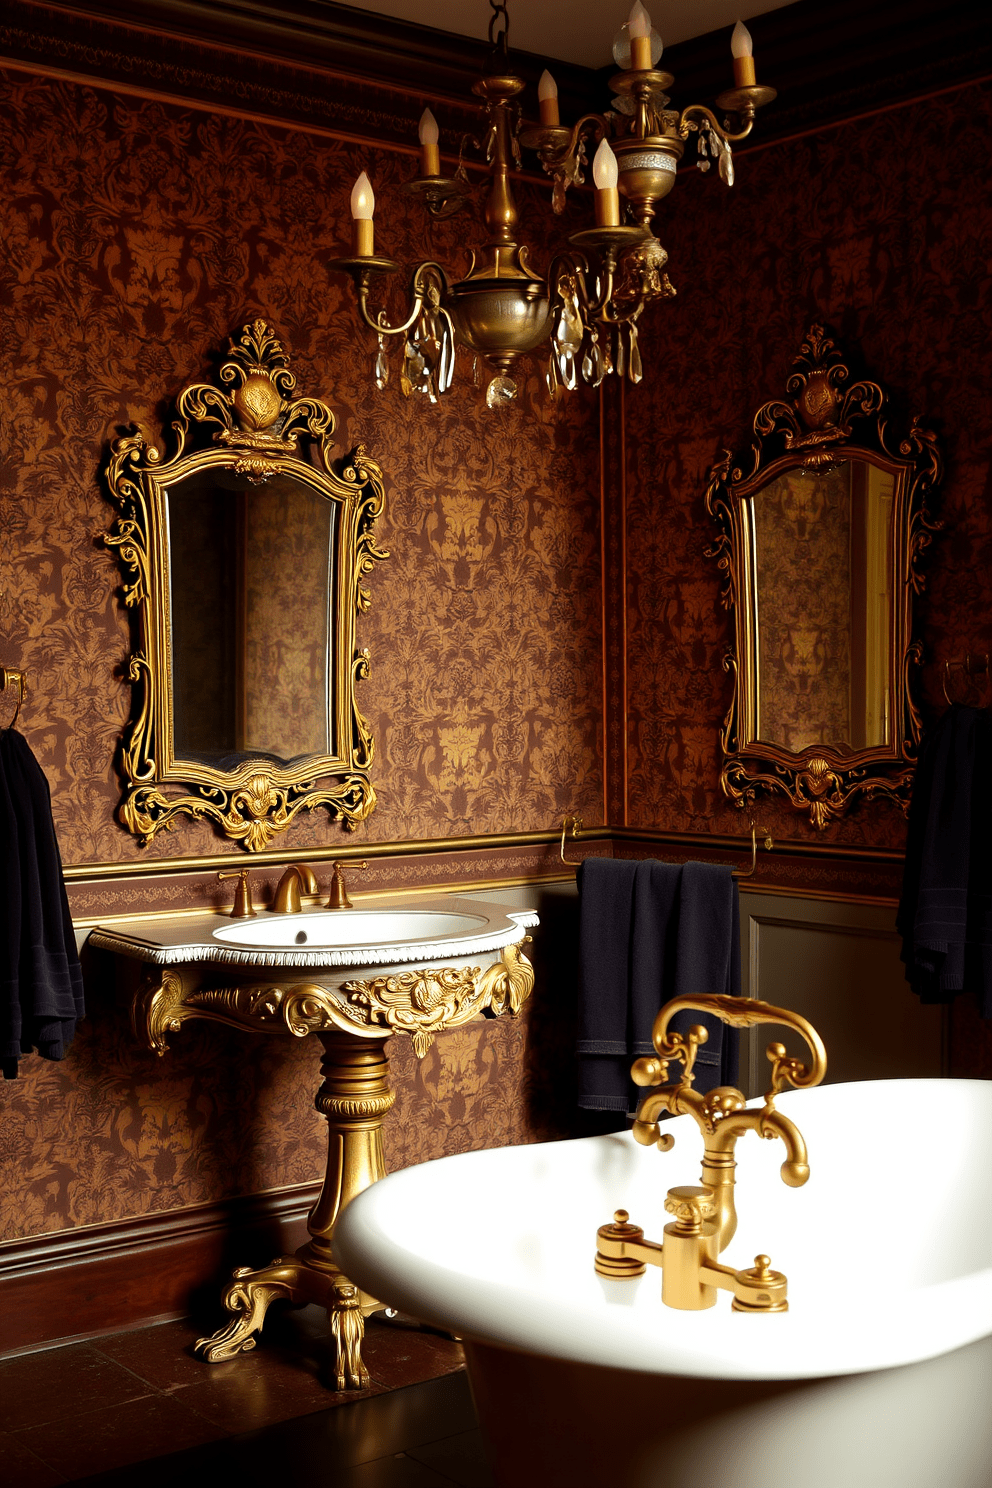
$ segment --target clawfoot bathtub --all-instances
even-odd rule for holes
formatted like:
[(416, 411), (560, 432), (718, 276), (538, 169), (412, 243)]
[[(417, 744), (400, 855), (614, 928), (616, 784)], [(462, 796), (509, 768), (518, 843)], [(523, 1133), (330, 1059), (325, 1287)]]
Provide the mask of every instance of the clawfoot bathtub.
[(355, 1199), (339, 1221), (334, 1246), (345, 1273), (385, 1301), (464, 1337), (472, 1385), (500, 1488), (566, 1484), (571, 1488), (796, 1488), (991, 1488), (992, 1465), (992, 1082), (915, 1079), (829, 1086), (782, 1095), (777, 1106), (801, 1128), (809, 1151), (810, 1181), (801, 1189), (785, 1188), (779, 1179), (780, 1143), (755, 1140), (740, 1143), (737, 1192), (738, 1230), (724, 1258), (744, 1268), (761, 1252), (788, 1276), (789, 1312), (753, 1316), (732, 1311), (726, 1294), (708, 1311), (677, 1311), (661, 1304), (661, 1275), (653, 1268), (634, 1280), (599, 1277), (593, 1267), (597, 1230), (621, 1206), (651, 1238), (663, 1236), (667, 1188), (698, 1180), (700, 1136), (689, 1116), (664, 1123), (675, 1144), (666, 1153), (637, 1145), (627, 1134), (488, 1151), (447, 1158), (390, 1176)]

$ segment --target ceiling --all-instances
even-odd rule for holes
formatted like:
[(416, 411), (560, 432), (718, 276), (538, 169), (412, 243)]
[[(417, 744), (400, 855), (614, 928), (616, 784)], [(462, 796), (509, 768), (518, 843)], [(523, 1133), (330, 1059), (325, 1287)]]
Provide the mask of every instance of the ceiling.
[[(612, 37), (628, 17), (632, 0), (507, 0), (511, 48), (596, 69), (612, 62)], [(650, 16), (665, 45), (686, 40), (782, 7), (791, 0), (646, 0)], [(486, 40), (492, 11), (488, 0), (376, 0), (369, 4), (350, 2), (357, 8), (478, 40)]]

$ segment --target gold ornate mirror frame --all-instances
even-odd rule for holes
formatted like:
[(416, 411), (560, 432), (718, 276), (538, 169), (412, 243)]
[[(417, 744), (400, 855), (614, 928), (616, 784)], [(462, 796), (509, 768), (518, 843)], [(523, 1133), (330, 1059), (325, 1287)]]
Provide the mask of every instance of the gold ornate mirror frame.
[[(887, 397), (878, 383), (853, 381), (841, 353), (822, 327), (814, 324), (803, 342), (786, 387), (787, 398), (764, 403), (753, 420), (754, 440), (748, 455), (736, 459), (728, 450), (711, 470), (704, 502), (720, 533), (707, 555), (716, 559), (725, 579), (721, 599), (734, 614), (734, 648), (723, 662), (733, 679), (733, 697), (720, 734), (724, 757), (720, 781), (725, 794), (741, 808), (752, 804), (759, 791), (780, 792), (819, 829), (844, 813), (857, 797), (891, 796), (906, 810), (921, 726), (911, 687), (911, 671), (922, 659), (922, 644), (913, 637), (913, 599), (924, 588), (919, 562), (939, 524), (928, 515), (927, 501), (942, 478), (942, 462), (934, 434), (914, 418), (904, 438), (894, 442), (887, 427)], [(758, 570), (755, 496), (784, 473), (822, 474), (844, 461), (869, 465), (891, 477), (892, 512), (887, 541), (890, 602), (888, 618), (886, 740), (869, 748), (842, 748), (820, 742), (795, 751), (761, 738), (761, 699), (759, 693)]]
[[(292, 398), (296, 382), (281, 344), (265, 321), (255, 320), (233, 336), (215, 382), (188, 384), (177, 397), (171, 454), (166, 454), (137, 426), (112, 442), (106, 473), (110, 496), (119, 513), (105, 541), (117, 551), (124, 576), (123, 599), (136, 619), (127, 675), (132, 685), (132, 717), (123, 739), (119, 765), (124, 784), (119, 819), (145, 844), (183, 815), (212, 821), (222, 833), (252, 851), (261, 850), (301, 812), (323, 807), (352, 830), (373, 811), (376, 798), (368, 773), (375, 753), (370, 727), (356, 706), (355, 683), (369, 674), (369, 651), (355, 649), (355, 618), (371, 601), (362, 580), (386, 554), (374, 544), (374, 524), (385, 506), (382, 473), (361, 446), (334, 467), (331, 463), (333, 411), (317, 398)], [(325, 678), (327, 753), (309, 752), (287, 759), (255, 749), (222, 764), (185, 756), (176, 749), (170, 573), (169, 493), (187, 481), (186, 493), (218, 489), (249, 492), (280, 476), (283, 486), (329, 504), (326, 581), (327, 673)], [(309, 620), (303, 608), (294, 623), (304, 628)]]

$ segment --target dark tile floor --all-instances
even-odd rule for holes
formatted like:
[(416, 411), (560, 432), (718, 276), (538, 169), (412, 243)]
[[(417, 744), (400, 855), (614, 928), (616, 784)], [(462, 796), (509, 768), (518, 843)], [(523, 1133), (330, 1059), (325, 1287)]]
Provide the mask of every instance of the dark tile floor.
[(460, 1345), (405, 1318), (372, 1317), (367, 1324), (364, 1357), (372, 1382), (369, 1391), (330, 1390), (334, 1352), (324, 1312), (313, 1308), (272, 1310), (259, 1348), (230, 1362), (209, 1366), (192, 1357), (189, 1349), (199, 1330), (190, 1322), (175, 1322), (0, 1361), (0, 1480), (5, 1488), (44, 1488), (69, 1482), (104, 1488), (171, 1488), (235, 1482), (248, 1488), (331, 1488), (490, 1488), (492, 1481), (471, 1400)]

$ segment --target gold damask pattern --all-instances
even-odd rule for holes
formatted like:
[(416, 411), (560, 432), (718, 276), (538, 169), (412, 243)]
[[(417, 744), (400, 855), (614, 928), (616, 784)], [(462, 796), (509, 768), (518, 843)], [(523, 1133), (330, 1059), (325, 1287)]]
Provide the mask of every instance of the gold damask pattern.
[[(203, 374), (204, 357), (249, 317), (276, 325), (302, 389), (333, 389), (339, 453), (360, 442), (387, 470), (388, 504), (376, 538), (394, 555), (375, 575), (375, 604), (358, 625), (375, 664), (360, 696), (379, 749), (372, 776), (380, 803), (363, 833), (378, 840), (546, 829), (568, 808), (601, 817), (598, 471), (595, 395), (585, 391), (549, 406), (536, 372), (523, 378), (519, 406), (493, 413), (467, 375), (437, 409), (373, 386), (347, 284), (328, 277), (323, 265), (348, 238), (350, 183), (367, 167), (380, 200), (382, 227), (399, 257), (458, 256), (460, 228), (409, 213), (398, 188), (413, 170), (409, 155), (58, 81), (12, 73), (0, 79), (7, 148), (0, 173), (7, 214), (2, 276), (7, 332), (0, 355), (12, 488), (0, 521), (2, 663), (26, 669), (33, 694), (20, 722), (49, 777), (62, 853), (67, 864), (230, 851), (206, 822), (187, 822), (143, 848), (113, 821), (117, 798), (111, 766), (127, 712), (129, 687), (118, 671), (129, 646), (126, 616), (115, 601), (117, 566), (99, 542), (109, 514), (97, 477), (104, 441), (124, 424), (161, 427), (161, 400)], [(280, 838), (290, 849), (324, 845), (341, 830), (317, 815), (294, 820)], [(546, 192), (524, 185), (519, 196), (537, 252), (547, 219)]]
[[(66, 1061), (57, 1065), (30, 1058), (22, 1062), (19, 1080), (4, 1090), (4, 1118), (0, 1126), (0, 1240), (127, 1218), (320, 1179), (326, 1158), (326, 1126), (314, 1108), (315, 1052), (308, 1038), (252, 1038), (216, 1023), (191, 1022), (170, 1057), (163, 1059), (137, 1045), (126, 1014), (116, 1011), (109, 996), (94, 1000)], [(494, 1018), (443, 1034), (421, 1061), (408, 1038), (394, 1038), (386, 1044), (396, 1102), (383, 1127), (386, 1161), (390, 1170), (477, 1147), (527, 1142), (567, 1133), (535, 1120), (528, 1096), (527, 1034), (533, 998), (515, 1018)]]
[[(970, 191), (953, 154), (964, 116), (975, 144), (992, 126), (992, 95), (982, 86), (957, 93), (742, 155), (735, 190), (718, 198), (692, 186), (670, 226), (671, 259), (693, 264), (692, 281), (665, 310), (665, 336), (646, 349), (644, 382), (625, 392), (627, 548), (628, 824), (727, 834), (740, 833), (740, 813), (720, 789), (720, 731), (733, 684), (721, 665), (733, 636), (729, 617), (720, 610), (721, 579), (700, 557), (713, 538), (702, 497), (714, 460), (723, 446), (746, 447), (754, 406), (766, 393), (785, 387), (798, 333), (814, 319), (833, 326), (911, 407), (939, 413), (949, 475), (940, 501), (946, 536), (936, 539), (927, 560), (927, 590), (919, 605), (927, 660), (918, 677), (927, 720), (943, 709), (939, 659), (992, 645), (992, 544), (988, 516), (990, 413), (982, 361), (973, 349), (992, 334), (992, 306), (975, 303), (974, 285), (984, 281), (989, 208)], [(896, 801), (857, 802), (818, 839), (844, 846), (901, 849), (906, 823)], [(784, 800), (766, 797), (760, 818), (777, 840), (810, 840), (813, 828)]]
[[(368, 831), (382, 840), (546, 827), (569, 810), (600, 819), (602, 727), (608, 742), (613, 820), (641, 826), (737, 835), (740, 816), (719, 788), (719, 731), (730, 691), (721, 664), (730, 634), (717, 574), (701, 554), (713, 537), (700, 494), (722, 441), (745, 438), (756, 396), (785, 383), (797, 329), (816, 313), (920, 405), (941, 411), (951, 472), (941, 513), (954, 542), (934, 545), (924, 612), (928, 655), (992, 649), (992, 525), (988, 498), (992, 428), (982, 350), (992, 339), (992, 308), (974, 290), (985, 282), (988, 211), (960, 132), (979, 151), (992, 130), (992, 94), (982, 85), (742, 156), (734, 193), (708, 193), (690, 172), (668, 248), (693, 270), (645, 348), (646, 380), (614, 401), (602, 437), (612, 515), (603, 534), (610, 584), (608, 718), (601, 720), (599, 427), (587, 393), (551, 409), (527, 382), (519, 406), (491, 414), (465, 385), (435, 410), (375, 390), (353, 351), (359, 332), (345, 294), (319, 267), (345, 244), (349, 184), (367, 163), (396, 256), (457, 255), (456, 226), (439, 222), (427, 233), (397, 203), (410, 156), (12, 71), (0, 76), (7, 147), (0, 166), (6, 227), (0, 279), (6, 335), (0, 349), (10, 487), (0, 506), (0, 663), (25, 668), (32, 689), (19, 721), (51, 782), (58, 835), (67, 864), (226, 851), (203, 823), (144, 848), (112, 822), (118, 792), (110, 765), (127, 713), (128, 688), (113, 673), (129, 649), (113, 557), (98, 544), (109, 510), (95, 480), (105, 434), (132, 420), (155, 425), (158, 395), (202, 373), (203, 347), (222, 345), (232, 326), (257, 313), (278, 322), (303, 385), (334, 387), (341, 443), (363, 441), (391, 472), (382, 541), (394, 555), (376, 576), (376, 606), (362, 627), (377, 661), (362, 698), (377, 735), (379, 805)], [(324, 1126), (312, 1105), (313, 1055), (304, 1039), (257, 1039), (201, 1022), (184, 1031), (182, 1059), (161, 1060), (138, 1048), (104, 969), (87, 968), (90, 1013), (62, 1065), (24, 1059), (19, 1080), (1, 1089), (0, 1235), (31, 1235), (315, 1180), (323, 1170)], [(389, 1045), (397, 1102), (384, 1130), (391, 1169), (459, 1151), (568, 1133), (538, 1122), (534, 1105), (555, 1103), (526, 1047), (560, 1052), (561, 1022), (530, 999), (517, 1019), (496, 1019), (445, 1034), (420, 1061), (406, 1038)], [(881, 801), (826, 827), (825, 842), (898, 849), (905, 839), (902, 813)], [(952, 1072), (987, 1077), (992, 1064), (988, 1026), (960, 999), (952, 1011)], [(850, 865), (834, 864), (826, 890), (893, 894), (889, 869), (849, 881)], [(795, 890), (823, 886), (824, 860), (782, 859), (776, 873)], [(761, 818), (778, 840), (808, 830), (788, 804), (767, 799)], [(327, 825), (307, 818), (283, 839), (295, 847), (325, 842)], [(122, 879), (116, 911), (144, 909), (144, 885)], [(923, 671), (928, 709), (943, 707), (939, 669)], [(373, 119), (375, 98), (366, 91), (349, 129)], [(548, 196), (522, 187), (523, 211)], [(520, 871), (494, 852), (492, 874)], [(418, 887), (419, 859), (401, 882)], [(545, 212), (528, 219), (536, 240)]]
[(758, 635), (760, 706), (759, 737), (795, 752), (815, 744), (827, 745), (851, 739), (851, 660), (850, 466), (846, 464), (818, 472), (782, 474), (754, 497), (757, 572), (759, 577)]

